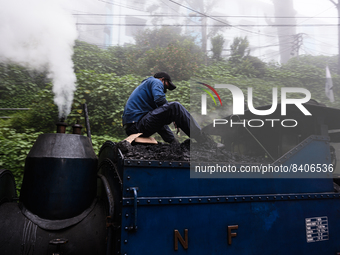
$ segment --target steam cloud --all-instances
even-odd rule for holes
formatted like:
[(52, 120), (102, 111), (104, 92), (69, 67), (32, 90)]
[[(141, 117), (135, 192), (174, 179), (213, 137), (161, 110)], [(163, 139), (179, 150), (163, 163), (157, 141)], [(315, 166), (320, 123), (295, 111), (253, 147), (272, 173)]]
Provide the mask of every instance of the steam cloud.
[(7, 63), (16, 63), (31, 69), (48, 72), (48, 76), (53, 82), (54, 103), (58, 106), (59, 112), (59, 118), (66, 117), (70, 112), (73, 99), (73, 94), (76, 88), (75, 84), (76, 78), (73, 68), (72, 56), (74, 43), (77, 37), (75, 22), (71, 16), (62, 7), (60, 0), (10, 0), (0, 0), (0, 62)]

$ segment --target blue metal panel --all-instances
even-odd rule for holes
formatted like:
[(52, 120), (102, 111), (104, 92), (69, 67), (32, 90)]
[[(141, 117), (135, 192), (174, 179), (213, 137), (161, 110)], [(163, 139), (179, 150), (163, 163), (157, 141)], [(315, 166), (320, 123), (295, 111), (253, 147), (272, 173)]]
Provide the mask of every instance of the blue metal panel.
[[(333, 192), (333, 182), (328, 173), (321, 173), (321, 178), (256, 178), (252, 179), (248, 178), (222, 178), (218, 179), (190, 178), (190, 167), (188, 163), (181, 162), (140, 161), (122, 159), (118, 164), (123, 184), (123, 194), (121, 224), (121, 254), (219, 254), (326, 254), (335, 254), (340, 251), (340, 245), (338, 241), (340, 237), (340, 194)], [(276, 161), (273, 165), (277, 165), (330, 163), (330, 158), (328, 140), (312, 137)], [(325, 240), (311, 241), (307, 234), (307, 222), (316, 218), (327, 219), (327, 224), (321, 225), (323, 232), (319, 232)], [(185, 228), (188, 232), (188, 248), (184, 249), (183, 245), (178, 241), (178, 250), (175, 250), (175, 229), (185, 240)], [(239, 228), (230, 230), (235, 236), (230, 238), (232, 244), (228, 244), (228, 226), (237, 226)]]
[[(321, 192), (329, 192), (333, 191), (333, 187), (332, 174), (325, 172), (318, 173), (304, 172), (297, 171), (288, 173), (276, 173), (268, 174), (273, 178), (260, 179), (267, 176), (260, 173), (247, 174), (243, 174), (243, 176), (255, 177), (246, 179), (242, 178), (190, 178), (190, 171), (188, 163), (149, 161), (143, 161), (125, 160), (121, 167), (124, 167), (123, 176), (123, 196), (129, 196), (128, 187), (139, 187), (139, 196), (185, 196), (224, 195), (265, 194), (298, 193)], [(314, 136), (305, 141), (276, 161), (273, 166), (282, 164), (291, 168), (294, 163), (298, 168), (300, 165), (323, 164), (329, 165), (331, 161), (328, 141)], [(229, 175), (232, 177), (237, 175)]]
[(224, 179), (196, 179), (190, 178), (190, 168), (181, 168), (151, 167), (125, 167), (124, 175), (123, 196), (128, 196), (132, 195), (126, 189), (130, 187), (139, 187), (138, 196), (194, 196), (217, 195), (269, 194), (294, 193), (323, 192), (328, 192), (333, 191), (333, 186), (332, 179)]
[[(338, 241), (340, 237), (340, 214), (335, 212), (340, 210), (340, 199), (324, 199), (314, 200), (274, 201), (229, 203), (169, 205), (138, 206), (138, 231), (132, 231), (124, 230), (124, 227), (130, 225), (133, 218), (132, 207), (123, 207), (123, 214), (121, 244), (121, 252), (128, 255), (139, 254), (219, 254), (266, 254), (270, 255), (277, 254), (336, 254), (340, 249), (340, 245)], [(328, 240), (308, 243), (306, 231), (306, 218), (320, 217), (328, 216)], [(188, 229), (188, 249), (186, 250), (178, 242), (178, 251), (174, 251), (174, 230), (178, 230), (184, 239), (184, 229)], [(238, 225), (238, 229), (230, 231), (238, 235), (231, 238), (232, 244), (228, 245), (228, 226)]]

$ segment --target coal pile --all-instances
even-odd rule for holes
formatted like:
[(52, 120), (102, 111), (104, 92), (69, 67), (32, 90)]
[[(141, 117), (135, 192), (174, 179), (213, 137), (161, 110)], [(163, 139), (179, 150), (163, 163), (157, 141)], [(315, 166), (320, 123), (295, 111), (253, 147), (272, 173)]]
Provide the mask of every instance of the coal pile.
[(225, 148), (212, 147), (207, 144), (198, 144), (193, 142), (189, 139), (180, 144), (158, 144), (154, 145), (140, 144), (131, 145), (126, 142), (119, 146), (123, 154), (125, 159), (146, 160), (176, 161), (208, 162), (217, 162), (240, 163), (271, 163), (271, 159), (264, 157), (256, 157), (244, 155), (229, 151)]
[(180, 144), (152, 144), (150, 145), (146, 144), (142, 144), (128, 145), (127, 143), (123, 144), (124, 146), (120, 145), (119, 147), (124, 155), (125, 159), (151, 160), (174, 161), (190, 161), (190, 141), (189, 139), (184, 142)]

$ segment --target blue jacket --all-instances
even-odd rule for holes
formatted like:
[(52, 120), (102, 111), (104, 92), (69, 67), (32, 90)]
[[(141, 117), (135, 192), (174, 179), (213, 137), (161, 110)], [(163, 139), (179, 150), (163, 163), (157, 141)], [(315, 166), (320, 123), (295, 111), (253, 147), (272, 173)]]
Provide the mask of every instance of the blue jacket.
[(143, 80), (141, 84), (133, 91), (126, 103), (122, 117), (123, 121), (123, 125), (130, 123), (135, 123), (139, 121), (144, 115), (162, 105), (165, 103), (167, 103), (166, 98), (164, 91), (164, 86), (162, 82), (158, 79), (153, 77), (150, 77), (144, 80)]

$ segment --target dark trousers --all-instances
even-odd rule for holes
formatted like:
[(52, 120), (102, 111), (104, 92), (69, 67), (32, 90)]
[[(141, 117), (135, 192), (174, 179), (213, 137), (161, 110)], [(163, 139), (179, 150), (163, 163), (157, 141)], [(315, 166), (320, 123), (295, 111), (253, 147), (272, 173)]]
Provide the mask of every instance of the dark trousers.
[(126, 130), (127, 135), (130, 135), (134, 133), (143, 133), (142, 137), (143, 136), (148, 137), (157, 132), (160, 134), (164, 141), (171, 143), (175, 139), (173, 134), (168, 125), (175, 121), (177, 127), (181, 129), (186, 135), (195, 137), (199, 136), (201, 132), (201, 128), (186, 109), (180, 103), (176, 102), (170, 102), (172, 103), (167, 103), (151, 111), (142, 117), (138, 122), (134, 124), (129, 126)]

